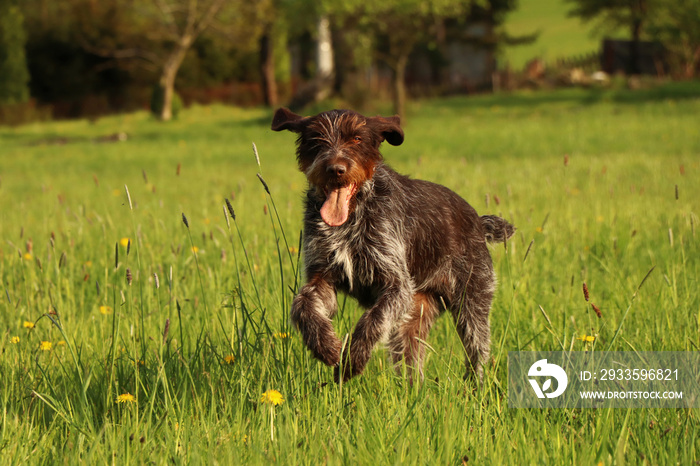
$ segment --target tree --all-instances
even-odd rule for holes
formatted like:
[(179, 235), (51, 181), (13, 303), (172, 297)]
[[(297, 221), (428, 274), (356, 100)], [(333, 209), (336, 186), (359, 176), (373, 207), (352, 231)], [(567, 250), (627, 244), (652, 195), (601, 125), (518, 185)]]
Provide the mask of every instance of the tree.
[(0, 104), (7, 103), (17, 103), (26, 102), (29, 98), (29, 90), (28, 86), (29, 76), (26, 60), (25, 50), (26, 36), (23, 25), (23, 16), (19, 8), (14, 0), (0, 0)]
[(136, 60), (155, 69), (158, 75), (158, 86), (155, 92), (162, 92), (162, 102), (157, 116), (165, 121), (172, 119), (172, 109), (175, 81), (182, 62), (194, 43), (208, 28), (215, 27), (226, 29), (217, 20), (224, 15), (234, 15), (237, 9), (250, 8), (250, 2), (236, 2), (229, 0), (105, 0), (98, 2), (85, 0), (76, 2), (76, 12), (81, 18), (83, 46), (92, 53), (120, 60)]
[(638, 74), (640, 70), (639, 66), (640, 42), (655, 2), (654, 0), (566, 0), (573, 5), (573, 9), (569, 11), (569, 16), (577, 16), (585, 21), (589, 21), (598, 18), (603, 26), (612, 29), (623, 27), (628, 28), (632, 42), (628, 71), (632, 74)]
[(395, 112), (403, 117), (405, 110), (406, 96), (405, 77), (410, 55), (418, 43), (431, 40), (435, 35), (437, 27), (444, 18), (465, 18), (472, 5), (472, 1), (446, 0), (386, 0), (379, 2), (366, 2), (362, 0), (350, 0), (336, 4), (331, 10), (348, 24), (364, 30), (374, 43), (376, 56), (392, 70), (393, 78), (393, 99)]
[(671, 57), (681, 69), (684, 76), (690, 78), (700, 71), (700, 0), (668, 0), (658, 5), (658, 9), (650, 20), (649, 31), (650, 35), (664, 44), (667, 50), (671, 53)]

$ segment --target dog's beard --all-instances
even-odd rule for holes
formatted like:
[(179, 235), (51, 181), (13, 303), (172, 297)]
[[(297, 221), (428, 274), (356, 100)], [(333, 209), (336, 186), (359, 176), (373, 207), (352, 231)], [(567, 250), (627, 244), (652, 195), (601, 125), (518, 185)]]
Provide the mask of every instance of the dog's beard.
[(325, 190), (326, 198), (320, 210), (321, 217), (326, 224), (332, 227), (340, 226), (347, 221), (350, 213), (350, 202), (357, 190), (357, 186), (354, 182), (348, 185), (338, 188)]

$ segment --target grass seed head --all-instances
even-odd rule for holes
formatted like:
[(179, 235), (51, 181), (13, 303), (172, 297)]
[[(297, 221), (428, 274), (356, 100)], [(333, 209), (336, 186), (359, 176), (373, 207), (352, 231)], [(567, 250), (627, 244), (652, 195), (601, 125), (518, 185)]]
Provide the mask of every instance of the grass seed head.
[(257, 176), (263, 185), (264, 188), (268, 195), (270, 192), (269, 188), (267, 184), (260, 173), (256, 173)]
[(235, 221), (236, 219), (235, 212), (229, 199), (225, 199), (226, 205), (226, 207), (231, 217), (231, 219)]
[(254, 154), (258, 167), (260, 167), (261, 166), (258, 151), (255, 143), (252, 143), (252, 146)]
[(583, 284), (583, 291), (584, 297), (586, 302), (589, 302), (589, 291), (587, 286), (585, 282)]
[(189, 224), (187, 219), (184, 213), (182, 213), (182, 220), (185, 226), (189, 229)]
[(126, 271), (126, 278), (128, 285), (131, 285), (132, 283), (133, 277), (130, 268), (127, 268)]
[(602, 313), (600, 309), (593, 303), (591, 303), (591, 305), (598, 318), (602, 318)]
[(124, 186), (130, 209), (131, 210), (133, 210), (133, 206), (129, 191), (127, 185), (125, 184)]

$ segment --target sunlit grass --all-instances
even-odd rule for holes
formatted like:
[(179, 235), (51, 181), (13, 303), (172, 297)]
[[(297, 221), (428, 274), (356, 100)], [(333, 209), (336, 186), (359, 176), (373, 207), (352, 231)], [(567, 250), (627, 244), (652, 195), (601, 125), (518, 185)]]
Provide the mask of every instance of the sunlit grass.
[[(332, 380), (332, 371), (311, 358), (288, 321), (288, 306), (300, 281), (299, 244), (304, 177), (296, 171), (292, 135), (268, 131), (270, 112), (213, 106), (187, 109), (179, 120), (164, 126), (142, 113), (87, 121), (63, 122), (0, 130), (1, 275), (4, 288), (0, 316), (4, 331), (0, 340), (1, 457), (7, 462), (105, 462), (336, 463), (561, 463), (636, 462), (693, 464), (700, 449), (697, 410), (514, 410), (507, 407), (507, 352), (521, 350), (577, 350), (611, 348), (618, 351), (697, 350), (700, 320), (698, 224), (700, 149), (695, 120), (700, 108), (697, 85), (630, 94), (574, 91), (420, 102), (413, 105), (405, 122), (406, 144), (383, 149), (388, 162), (401, 172), (450, 186), (483, 213), (502, 214), (519, 228), (506, 250), (501, 246), (491, 249), (500, 283), (492, 311), (492, 357), (484, 389), (474, 392), (463, 384), (463, 352), (451, 321), (441, 317), (431, 334), (425, 384), (412, 387), (394, 373), (383, 349), (375, 354), (363, 376), (339, 388)], [(348, 333), (361, 312), (353, 301), (341, 296), (336, 329)], [(98, 143), (94, 139), (121, 130), (129, 135), (125, 143)], [(652, 272), (633, 301), (633, 295), (652, 266)], [(257, 144), (260, 166), (253, 155), (251, 141)], [(582, 284), (586, 282), (591, 302), (585, 301)], [(600, 308), (599, 319), (589, 302)]]

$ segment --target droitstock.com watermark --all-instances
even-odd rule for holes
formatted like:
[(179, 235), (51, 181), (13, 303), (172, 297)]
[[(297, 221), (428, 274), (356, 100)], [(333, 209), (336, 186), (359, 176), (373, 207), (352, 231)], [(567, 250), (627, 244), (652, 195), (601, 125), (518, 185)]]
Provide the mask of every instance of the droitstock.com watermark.
[(700, 406), (700, 352), (508, 352), (508, 391), (509, 406), (513, 408), (688, 408)]

